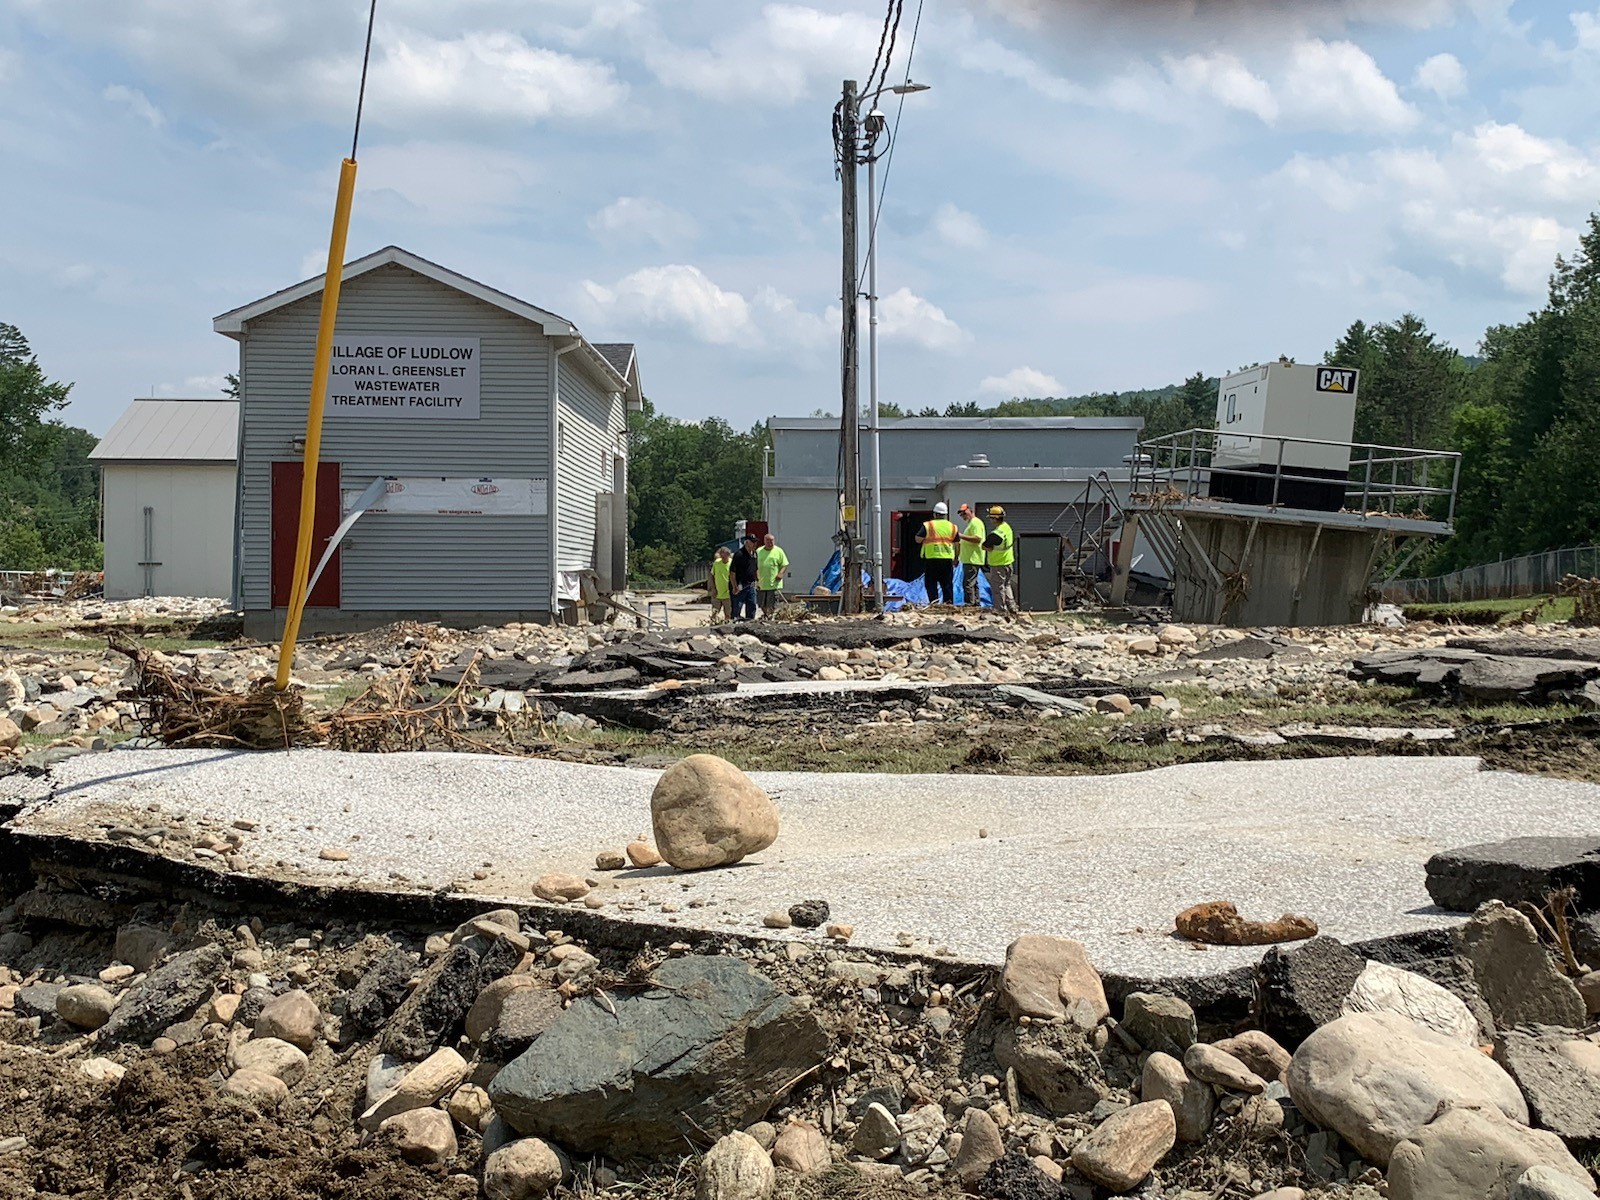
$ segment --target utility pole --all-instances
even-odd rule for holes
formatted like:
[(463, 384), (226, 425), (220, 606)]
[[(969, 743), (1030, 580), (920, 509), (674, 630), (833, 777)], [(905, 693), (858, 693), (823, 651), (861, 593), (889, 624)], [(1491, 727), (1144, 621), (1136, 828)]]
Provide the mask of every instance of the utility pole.
[(843, 461), (841, 613), (859, 614), (862, 604), (859, 523), (860, 485), (858, 368), (858, 306), (857, 227), (858, 105), (856, 80), (844, 80), (839, 126), (839, 152), (842, 206), (843, 255), (841, 297), (843, 315), (841, 348), (842, 402), (841, 441)]

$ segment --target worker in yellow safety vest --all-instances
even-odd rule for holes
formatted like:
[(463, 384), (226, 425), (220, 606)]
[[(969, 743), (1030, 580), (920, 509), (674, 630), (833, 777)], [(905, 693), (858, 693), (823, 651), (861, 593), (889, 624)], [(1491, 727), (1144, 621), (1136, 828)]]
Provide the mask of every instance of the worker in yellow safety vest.
[(1015, 559), (1015, 534), (1005, 518), (1003, 506), (995, 505), (989, 508), (988, 515), (994, 525), (985, 541), (989, 579), (993, 609), (1008, 616), (1016, 614), (1019, 610), (1016, 594)]
[(942, 501), (934, 506), (934, 518), (924, 523), (914, 539), (921, 545), (925, 583), (929, 603), (954, 604), (953, 585), (956, 549), (958, 537), (956, 527), (948, 518), (948, 506)]
[(979, 576), (987, 557), (984, 549), (985, 529), (982, 520), (976, 516), (971, 504), (963, 502), (958, 508), (958, 517), (961, 529), (958, 541), (958, 559), (961, 571), (962, 603), (964, 607), (978, 608), (980, 604)]

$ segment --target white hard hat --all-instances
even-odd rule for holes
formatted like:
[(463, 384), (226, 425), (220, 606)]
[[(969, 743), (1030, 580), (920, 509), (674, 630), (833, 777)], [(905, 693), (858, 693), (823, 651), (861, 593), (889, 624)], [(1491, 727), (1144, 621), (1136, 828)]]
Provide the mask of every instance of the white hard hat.
[(945, 516), (948, 512), (948, 506), (943, 502), (935, 503), (934, 510), (935, 516)]

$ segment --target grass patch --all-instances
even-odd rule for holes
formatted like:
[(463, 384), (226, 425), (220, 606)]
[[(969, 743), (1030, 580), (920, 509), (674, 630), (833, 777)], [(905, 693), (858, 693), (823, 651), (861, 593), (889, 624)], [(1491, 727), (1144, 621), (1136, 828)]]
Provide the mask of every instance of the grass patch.
[(1454, 602), (1406, 604), (1402, 611), (1408, 621), (1428, 621), (1489, 626), (1518, 623), (1520, 615), (1536, 607), (1541, 607), (1535, 621), (1541, 625), (1570, 621), (1574, 614), (1575, 598), (1542, 595)]

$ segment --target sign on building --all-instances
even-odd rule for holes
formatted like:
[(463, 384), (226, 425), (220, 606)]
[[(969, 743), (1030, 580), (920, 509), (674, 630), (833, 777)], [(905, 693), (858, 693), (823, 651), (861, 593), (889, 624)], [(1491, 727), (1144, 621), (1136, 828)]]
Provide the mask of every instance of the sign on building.
[(378, 335), (336, 335), (333, 342), (327, 406), (328, 416), (371, 417), (403, 420), (478, 419), (480, 399), (479, 338)]
[[(388, 477), (382, 488), (365, 507), (364, 511), (374, 513), (468, 516), (511, 516), (544, 515), (548, 514), (548, 480), (535, 478), (478, 478)], [(343, 508), (347, 514), (355, 510), (364, 494), (356, 491), (346, 491), (343, 496)]]

